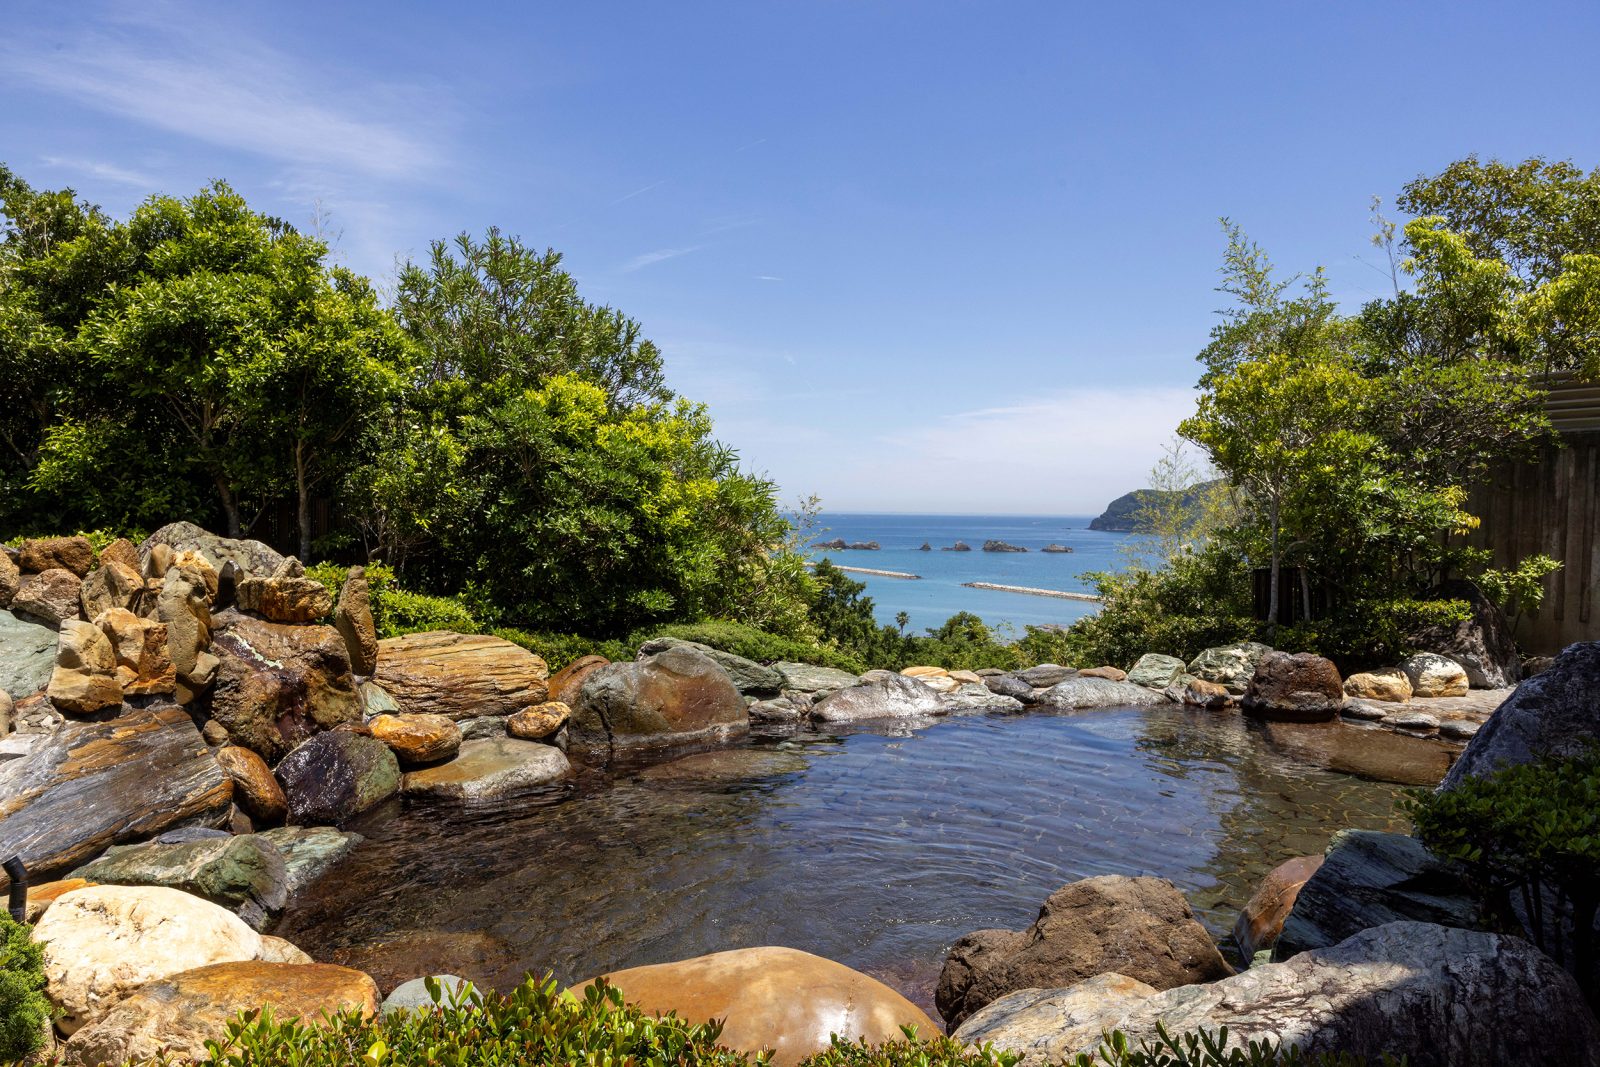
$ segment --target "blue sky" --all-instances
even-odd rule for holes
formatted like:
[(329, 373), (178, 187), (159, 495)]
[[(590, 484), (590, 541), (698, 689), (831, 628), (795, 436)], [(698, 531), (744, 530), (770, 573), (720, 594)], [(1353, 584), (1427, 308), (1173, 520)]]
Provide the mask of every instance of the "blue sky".
[(1600, 4), (1366, 3), (1167, 4), (802, 2), (430, 5), (401, 3), (77, 4), (12, 0), (0, 44), (0, 157), (39, 186), (70, 186), (121, 215), (152, 191), (186, 193), (222, 176), (259, 207), (305, 226), (320, 208), (342, 261), (383, 281), (434, 238), (493, 225), (564, 252), (586, 295), (634, 314), (664, 349), (673, 386), (710, 404), (721, 436), (793, 494), (817, 492), (829, 509), (1082, 514), (1142, 482), (1159, 446), (1192, 405), (1193, 359), (1213, 322), (1220, 214), (1236, 217), (1285, 269), (1326, 264), (1336, 296), (1354, 305), (1388, 287), (1369, 246), (1368, 200), (1470, 152), (1513, 159), (1536, 154), (1600, 163), (1600, 116), (1592, 74), (1600, 35)]

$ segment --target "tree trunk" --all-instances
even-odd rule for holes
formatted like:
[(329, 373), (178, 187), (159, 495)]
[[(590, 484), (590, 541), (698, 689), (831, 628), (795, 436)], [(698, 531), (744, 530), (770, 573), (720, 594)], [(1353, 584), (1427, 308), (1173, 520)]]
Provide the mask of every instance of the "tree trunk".
[(1299, 569), (1300, 584), (1301, 588), (1303, 620), (1309, 622), (1312, 614), (1311, 607), (1311, 592), (1308, 573), (1303, 564)]
[(1271, 528), (1271, 547), (1269, 593), (1269, 608), (1266, 621), (1269, 634), (1275, 634), (1279, 618), (1279, 592), (1280, 570), (1279, 531), (1279, 505), (1275, 498), (1270, 505), (1269, 519)]
[(295, 461), (297, 496), (297, 520), (299, 535), (299, 558), (303, 563), (310, 558), (311, 546), (311, 527), (309, 501), (309, 489), (306, 476), (305, 442), (297, 442), (295, 448)]
[(214, 480), (222, 505), (225, 514), (229, 538), (240, 538), (242, 529), (238, 504), (227, 482), (223, 476), (217, 475)]

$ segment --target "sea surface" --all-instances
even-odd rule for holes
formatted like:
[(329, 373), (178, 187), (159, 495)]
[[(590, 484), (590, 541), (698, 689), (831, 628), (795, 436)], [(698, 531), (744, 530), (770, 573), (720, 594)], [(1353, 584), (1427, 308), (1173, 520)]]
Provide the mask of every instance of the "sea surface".
[[(1068, 624), (1097, 610), (1094, 603), (967, 588), (962, 583), (973, 581), (1086, 593), (1095, 591), (1083, 575), (1088, 572), (1122, 570), (1128, 563), (1129, 534), (1088, 530), (1091, 517), (963, 516), (824, 512), (815, 540), (878, 541), (882, 550), (825, 551), (817, 554), (839, 565), (919, 574), (917, 581), (856, 574), (850, 576), (867, 584), (879, 623), (891, 624), (902, 610), (910, 616), (910, 633), (936, 627), (959, 611), (980, 615), (989, 626), (1008, 628), (1019, 638), (1025, 625)], [(1030, 549), (1025, 553), (987, 553), (980, 550), (986, 540), (999, 540)], [(1040, 549), (1054, 542), (1074, 549), (1068, 554), (1042, 553)], [(972, 546), (972, 552), (940, 551), (959, 540)], [(933, 551), (919, 551), (925, 541)]]

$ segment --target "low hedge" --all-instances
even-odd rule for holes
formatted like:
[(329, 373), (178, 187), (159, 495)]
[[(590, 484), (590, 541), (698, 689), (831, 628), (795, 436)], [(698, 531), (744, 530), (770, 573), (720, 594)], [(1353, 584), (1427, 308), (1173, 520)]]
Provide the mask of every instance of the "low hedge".
[(16, 922), (0, 909), (0, 1063), (19, 1061), (37, 1051), (43, 1043), (46, 1024), (51, 1016), (51, 1007), (45, 995), (46, 980), (43, 969), (43, 946), (30, 940), (31, 927)]

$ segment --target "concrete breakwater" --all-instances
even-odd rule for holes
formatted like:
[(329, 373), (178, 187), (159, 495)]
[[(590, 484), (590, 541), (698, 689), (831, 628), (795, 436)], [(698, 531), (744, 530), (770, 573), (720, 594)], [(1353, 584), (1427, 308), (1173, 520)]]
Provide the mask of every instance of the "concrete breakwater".
[(835, 564), (835, 569), (846, 572), (871, 575), (875, 576), (906, 580), (921, 580), (922, 575), (878, 569), (843, 566)]
[(1098, 603), (1102, 599), (1092, 594), (981, 582), (964, 582), (963, 586), (972, 588), (1073, 600)]

